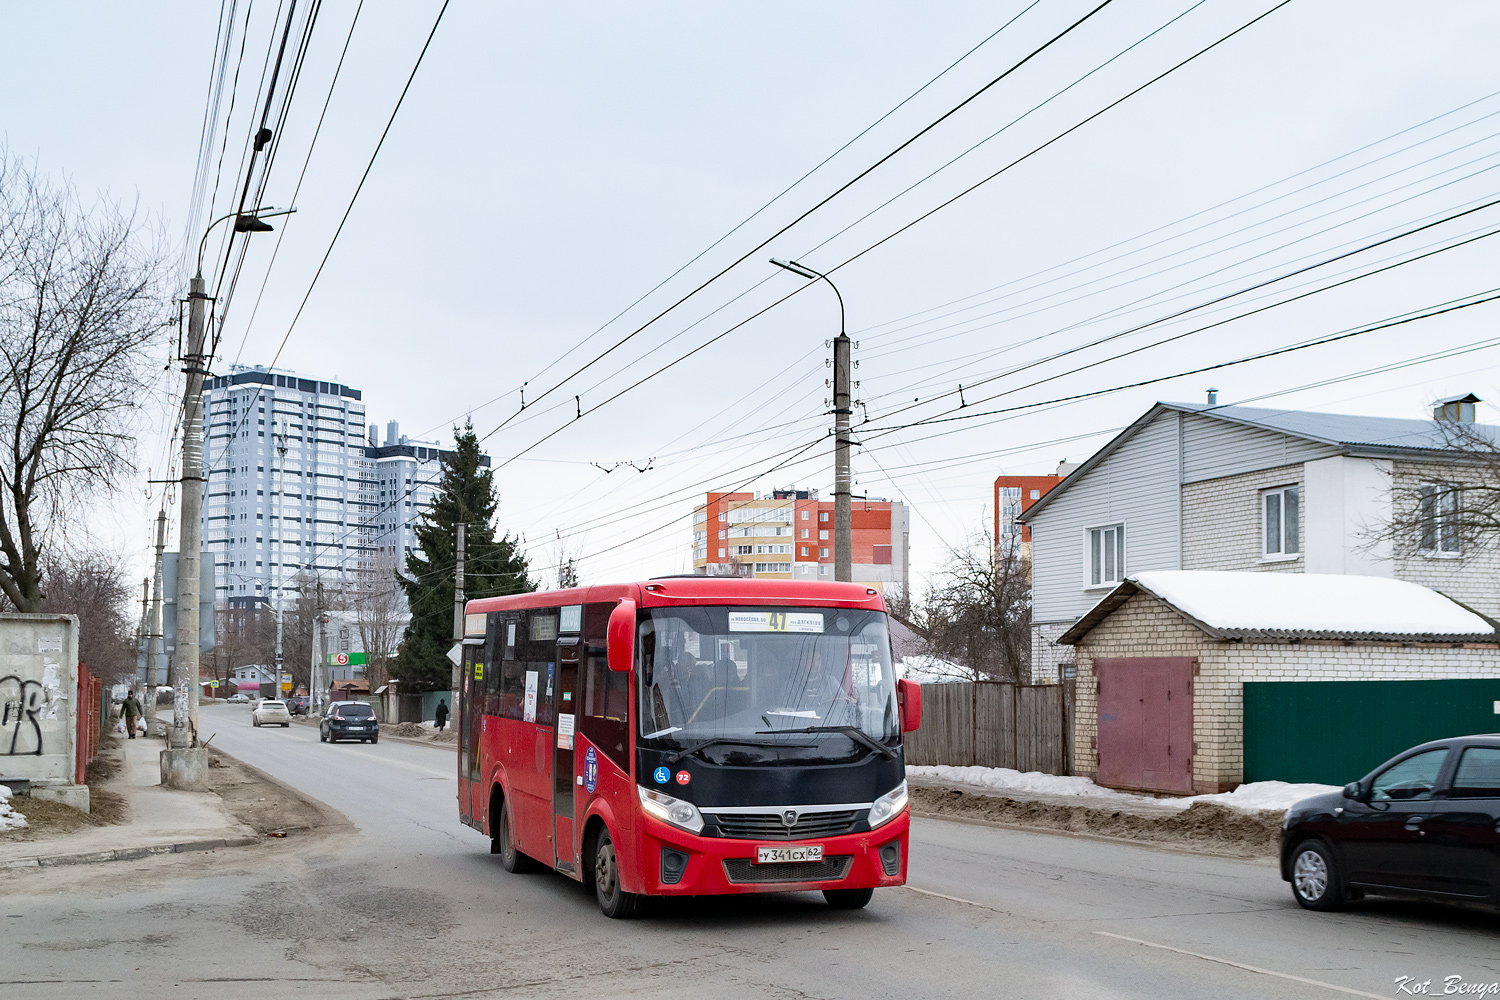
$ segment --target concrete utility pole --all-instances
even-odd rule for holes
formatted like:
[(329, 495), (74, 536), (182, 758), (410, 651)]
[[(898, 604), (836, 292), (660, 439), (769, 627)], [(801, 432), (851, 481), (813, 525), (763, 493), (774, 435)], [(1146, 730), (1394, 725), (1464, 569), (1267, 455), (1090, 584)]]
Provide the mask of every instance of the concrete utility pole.
[(201, 269), (191, 281), (189, 296), (189, 325), (187, 349), (182, 359), (187, 380), (184, 402), (179, 547), (177, 570), (177, 628), (169, 675), (174, 692), (174, 717), (167, 748), (162, 755), (162, 781), (171, 788), (202, 788), (206, 782), (207, 752), (197, 748), (197, 726), (198, 690), (201, 512), (203, 473), (202, 395), (207, 362), (205, 347), (206, 294)]
[(835, 580), (845, 582), (852, 581), (852, 526), (850, 448), (850, 420), (852, 413), (850, 373), (851, 342), (846, 333), (845, 310), (841, 294), (827, 275), (799, 263), (772, 258), (771, 263), (804, 278), (822, 280), (835, 292), (840, 310), (840, 333), (833, 343), (833, 406), (835, 443), (834, 536)]
[[(454, 642), (460, 644), (464, 641), (465, 627), (465, 611), (464, 578), (466, 524), (461, 522), (456, 525), (455, 600), (454, 607)], [(460, 688), (460, 664), (453, 664), (451, 671), (450, 689), (455, 693), (455, 699)]]
[(157, 690), (162, 681), (161, 668), (164, 657), (163, 614), (163, 567), (167, 520), (164, 507), (159, 510), (155, 550), (155, 565), (149, 621), (149, 631), (145, 685), (146, 702), (143, 707), (148, 736), (162, 735), (157, 731), (156, 714)]
[(833, 345), (835, 440), (834, 536), (835, 580), (847, 582), (852, 581), (852, 518), (850, 452), (850, 420), (852, 412), (850, 386), (850, 340), (842, 330)]
[(314, 631), (312, 655), (313, 661), (310, 673), (310, 684), (313, 689), (311, 693), (320, 711), (326, 686), (320, 683), (322, 667), (327, 661), (327, 625), (330, 617), (326, 611), (323, 586), (320, 580), (316, 586), (316, 613), (314, 619)]
[[(275, 408), (275, 395), (273, 391), (272, 400), (274, 449), (280, 463), (281, 475), (280, 483), (276, 488), (275, 529), (277, 533), (275, 541), (275, 560), (272, 576), (274, 591), (274, 611), (276, 622), (275, 653), (275, 665), (277, 690), (280, 695), (284, 665), (283, 654), (282, 594), (284, 579), (284, 559), (282, 543), (284, 536), (283, 500), (285, 484), (285, 459), (287, 448), (285, 432), (274, 416)], [(272, 476), (273, 482), (277, 469), (273, 467)]]

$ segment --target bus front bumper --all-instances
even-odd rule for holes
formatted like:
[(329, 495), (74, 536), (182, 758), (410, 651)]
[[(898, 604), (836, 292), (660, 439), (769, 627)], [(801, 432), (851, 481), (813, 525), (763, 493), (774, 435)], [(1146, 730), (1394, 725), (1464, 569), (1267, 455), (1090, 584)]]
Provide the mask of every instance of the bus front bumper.
[[(698, 836), (655, 819), (644, 817), (638, 861), (644, 892), (649, 895), (701, 895), (887, 887), (905, 884), (909, 835), (909, 812), (905, 811), (874, 831), (796, 841), (762, 841)], [(823, 847), (821, 862), (757, 863), (757, 847), (793, 848), (815, 844)]]

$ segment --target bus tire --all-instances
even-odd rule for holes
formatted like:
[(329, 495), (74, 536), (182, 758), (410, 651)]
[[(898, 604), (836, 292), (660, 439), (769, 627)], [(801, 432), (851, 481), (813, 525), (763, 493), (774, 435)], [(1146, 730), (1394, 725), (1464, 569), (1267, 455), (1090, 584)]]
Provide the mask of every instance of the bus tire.
[(873, 888), (863, 888), (861, 889), (837, 889), (823, 890), (823, 894), (828, 905), (831, 909), (850, 910), (863, 908), (871, 901), (873, 894)]
[(609, 829), (605, 827), (599, 831), (593, 867), (595, 894), (603, 914), (614, 919), (626, 919), (634, 916), (640, 908), (641, 896), (624, 890), (620, 881), (617, 857)]
[(530, 857), (519, 851), (514, 842), (511, 814), (508, 804), (502, 800), (492, 844), (492, 853), (500, 855), (502, 867), (509, 873), (525, 873), (534, 870), (536, 866)]

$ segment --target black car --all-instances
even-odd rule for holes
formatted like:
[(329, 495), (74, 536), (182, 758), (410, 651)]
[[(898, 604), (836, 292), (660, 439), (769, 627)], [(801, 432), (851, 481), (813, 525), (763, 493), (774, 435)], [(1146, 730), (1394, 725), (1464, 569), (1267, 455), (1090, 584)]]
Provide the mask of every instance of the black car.
[(329, 705), (320, 722), (320, 740), (324, 742), (337, 742), (344, 739), (356, 739), (371, 743), (378, 743), (379, 727), (372, 708), (366, 704), (358, 702), (340, 702)]
[(1340, 792), (1320, 795), (1299, 802), (1286, 813), (1281, 838), (1281, 873), (1303, 908), (1334, 911), (1348, 901), (1369, 894), (1419, 897), (1500, 905), (1500, 734), (1436, 740), (1406, 751)]
[(294, 696), (284, 699), (290, 713), (295, 716), (297, 715), (304, 716), (309, 715), (310, 703), (308, 696)]

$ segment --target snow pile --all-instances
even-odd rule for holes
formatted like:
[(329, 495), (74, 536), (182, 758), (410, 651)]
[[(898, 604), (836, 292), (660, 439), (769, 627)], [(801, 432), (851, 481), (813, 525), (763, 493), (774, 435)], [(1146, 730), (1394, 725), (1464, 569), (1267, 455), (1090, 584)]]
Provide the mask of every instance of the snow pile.
[(8, 786), (0, 784), (0, 831), (25, 828), (29, 825), (25, 816), (11, 806), (9, 801), (11, 792)]
[(1233, 792), (1193, 796), (1159, 798), (1147, 795), (1127, 793), (1097, 785), (1088, 777), (1051, 775), (1040, 772), (1020, 772), (1013, 769), (976, 766), (909, 766), (905, 769), (908, 776), (981, 787), (1010, 795), (1036, 794), (1088, 798), (1123, 806), (1148, 804), (1156, 808), (1186, 809), (1197, 802), (1213, 803), (1244, 811), (1283, 810), (1310, 796), (1339, 790), (1333, 786), (1318, 784), (1295, 784), (1278, 781), (1267, 781), (1241, 785)]
[(1264, 781), (1241, 785), (1232, 792), (1195, 796), (1184, 801), (1215, 803), (1246, 811), (1269, 810), (1285, 810), (1305, 798), (1341, 790), (1336, 786), (1313, 783), (1290, 783), (1279, 781)]
[(1159, 571), (1135, 574), (1127, 578), (1188, 615), (1212, 627), (1229, 630), (1277, 630), (1347, 634), (1371, 633), (1375, 634), (1492, 635), (1495, 631), (1486, 621), (1441, 594), (1420, 585), (1392, 579), (1353, 575), (1208, 571)]

